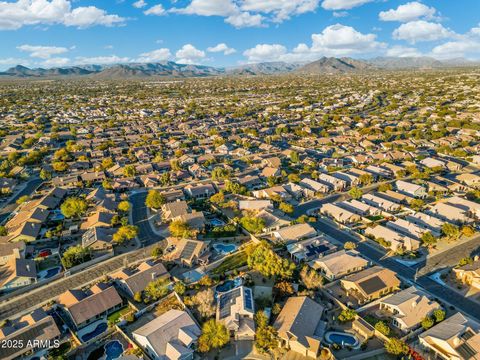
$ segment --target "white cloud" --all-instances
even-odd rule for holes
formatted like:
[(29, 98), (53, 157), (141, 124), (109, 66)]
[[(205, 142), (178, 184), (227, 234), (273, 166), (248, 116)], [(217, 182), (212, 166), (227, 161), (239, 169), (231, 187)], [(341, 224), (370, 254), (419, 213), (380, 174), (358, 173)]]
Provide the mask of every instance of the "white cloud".
[(161, 4), (159, 4), (152, 7), (145, 11), (144, 12), (145, 15), (155, 15), (159, 16), (164, 15), (167, 13)]
[(426, 5), (419, 2), (414, 1), (398, 6), (397, 9), (391, 9), (387, 11), (383, 11), (379, 13), (379, 19), (383, 21), (392, 21), (407, 22), (420, 19), (421, 18), (431, 19), (435, 17), (436, 10), (435, 8), (426, 6)]
[(74, 62), (78, 65), (90, 65), (88, 64), (102, 65), (120, 63), (126, 63), (131, 61), (131, 59), (127, 57), (119, 57), (115, 55), (111, 55), (109, 56), (85, 57), (77, 57)]
[(70, 64), (70, 60), (69, 58), (61, 57), (52, 57), (54, 58), (49, 58), (45, 60), (41, 63), (41, 66), (49, 68), (54, 67), (62, 67), (67, 65)]
[(48, 59), (53, 55), (57, 55), (62, 54), (68, 52), (68, 49), (64, 47), (48, 46), (42, 46), (30, 45), (24, 44), (26, 45), (17, 46), (17, 49), (23, 52), (28, 52), (31, 57), (44, 59)]
[(323, 53), (332, 56), (341, 56), (360, 53), (368, 53), (384, 46), (384, 44), (377, 42), (375, 34), (363, 34), (359, 32), (352, 27), (339, 24), (335, 24), (327, 27), (323, 30), (321, 34), (312, 34), (312, 41), (313, 41), (311, 50), (318, 53)]
[(140, 54), (139, 58), (135, 61), (142, 62), (159, 62), (168, 60), (173, 56), (168, 48), (161, 48), (152, 51)]
[(322, 7), (327, 10), (346, 10), (363, 5), (370, 2), (375, 1), (373, 0), (324, 0), (322, 3)]
[(175, 8), (170, 11), (180, 13), (186, 14), (206, 16), (222, 16), (226, 17), (238, 13), (238, 7), (230, 0), (192, 0), (190, 4), (187, 7), (180, 9)]
[(264, 19), (263, 15), (257, 14), (253, 15), (248, 12), (241, 12), (241, 13), (229, 16), (225, 20), (225, 22), (232, 25), (237, 28), (252, 27), (261, 27)]
[(278, 44), (257, 44), (254, 48), (248, 49), (242, 54), (247, 57), (247, 62), (255, 62), (276, 61), (283, 56), (287, 54), (287, 49), (285, 46)]
[(97, 25), (111, 26), (124, 23), (125, 19), (117, 15), (111, 15), (106, 13), (106, 11), (93, 6), (72, 8), (71, 1), (67, 0), (18, 0), (14, 2), (8, 2), (0, 1), (0, 30), (14, 30), (29, 25), (46, 24), (44, 25), (61, 24), (68, 26), (75, 26), (82, 28)]
[(208, 47), (207, 50), (208, 52), (217, 53), (221, 52), (225, 55), (229, 55), (234, 53), (237, 51), (233, 48), (231, 48), (227, 46), (228, 45), (224, 43), (220, 43), (215, 46), (211, 47)]
[(132, 5), (134, 6), (132, 7), (138, 8), (142, 8), (148, 5), (147, 4), (144, 0), (137, 0), (139, 1), (135, 1)]
[(9, 67), (19, 65), (28, 66), (30, 65), (30, 61), (27, 59), (15, 58), (9, 57), (11, 58), (5, 58), (1, 59), (0, 57), (0, 68), (4, 69)]
[(364, 34), (359, 32), (352, 27), (337, 24), (326, 27), (320, 34), (311, 34), (312, 42), (311, 46), (303, 43), (298, 44), (291, 52), (288, 52), (285, 46), (278, 44), (260, 44), (253, 48), (247, 50), (242, 54), (247, 57), (247, 62), (276, 61), (312, 61), (324, 56), (347, 56), (361, 54), (372, 54), (383, 50), (386, 46), (386, 44), (376, 41), (376, 34)]
[(416, 48), (412, 47), (408, 47), (396, 45), (392, 47), (387, 50), (386, 55), (392, 57), (419, 57), (423, 55)]
[(465, 40), (452, 41), (439, 45), (433, 48), (431, 52), (431, 55), (436, 58), (441, 59), (466, 58), (478, 59), (480, 56), (480, 41), (476, 41), (472, 39), (463, 39)]
[(192, 0), (185, 8), (170, 8), (168, 12), (204, 16), (219, 16), (224, 17), (225, 22), (238, 28), (263, 26), (264, 21), (274, 22), (278, 23), (288, 19), (292, 16), (314, 11), (316, 10), (319, 4), (320, 0)]
[(319, 4), (320, 0), (243, 0), (240, 6), (243, 11), (249, 11), (259, 13), (274, 14), (273, 20), (279, 22), (287, 19), (294, 15), (315, 11)]
[(451, 31), (445, 28), (441, 24), (420, 20), (416, 21), (412, 21), (401, 25), (393, 32), (393, 38), (397, 40), (404, 40), (408, 42), (413, 44), (417, 42), (426, 41), (432, 41), (450, 37), (456, 35)]
[(193, 45), (189, 44), (185, 44), (182, 48), (177, 51), (175, 55), (178, 63), (188, 64), (192, 64), (200, 62), (204, 57), (205, 59), (205, 52), (197, 49)]

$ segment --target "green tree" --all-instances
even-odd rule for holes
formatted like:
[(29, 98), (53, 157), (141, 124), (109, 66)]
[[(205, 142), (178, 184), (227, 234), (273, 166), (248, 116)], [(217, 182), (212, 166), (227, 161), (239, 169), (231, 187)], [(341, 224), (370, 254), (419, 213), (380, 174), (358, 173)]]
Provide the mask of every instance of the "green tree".
[(1, 225), (0, 226), (0, 236), (6, 236), (8, 233), (7, 228), (5, 226)]
[(379, 185), (378, 190), (380, 192), (385, 192), (389, 190), (392, 190), (392, 184), (390, 183), (384, 183)]
[(363, 191), (357, 187), (352, 187), (348, 192), (350, 196), (354, 199), (358, 199), (362, 197), (363, 195)]
[(375, 329), (381, 333), (386, 336), (389, 336), (390, 334), (390, 327), (383, 321), (378, 321), (375, 325)]
[(430, 248), (430, 247), (434, 246), (437, 242), (437, 240), (430, 231), (423, 233), (421, 237), (421, 241), (423, 245)]
[(22, 196), (16, 200), (16, 204), (20, 205), (28, 201), (29, 200), (29, 196), (28, 195), (24, 195)]
[(290, 159), (292, 163), (297, 163), (301, 160), (300, 159), (298, 152), (294, 151), (291, 151), (290, 154)]
[(416, 211), (420, 211), (424, 208), (425, 204), (425, 202), (421, 199), (413, 199), (410, 203), (410, 208)]
[(189, 238), (194, 237), (195, 233), (195, 231), (191, 228), (187, 222), (180, 220), (175, 220), (170, 223), (169, 228), (170, 233), (175, 237), (182, 238)]
[(164, 196), (157, 190), (156, 190), (151, 189), (148, 193), (145, 202), (146, 206), (150, 208), (157, 209), (161, 208), (162, 205), (165, 204), (166, 200)]
[(134, 166), (132, 165), (126, 165), (123, 169), (123, 173), (125, 177), (134, 177), (136, 174), (136, 170)]
[(359, 176), (359, 183), (362, 185), (368, 185), (372, 183), (373, 181), (373, 176), (370, 174), (363, 174)]
[(444, 310), (440, 309), (435, 309), (433, 313), (433, 317), (435, 318), (435, 322), (438, 323), (444, 320), (445, 319), (446, 313)]
[(344, 245), (344, 249), (347, 250), (352, 250), (356, 249), (357, 245), (353, 242), (351, 241), (347, 241)]
[(221, 190), (220, 192), (215, 194), (211, 196), (209, 200), (213, 203), (219, 205), (225, 202), (225, 197), (223, 192)]
[(91, 259), (91, 252), (89, 248), (85, 248), (80, 245), (70, 247), (63, 253), (62, 258), (62, 263), (67, 269), (85, 262)]
[(137, 303), (142, 302), (142, 292), (138, 291), (136, 293), (135, 291), (134, 297), (134, 301), (139, 302)]
[(52, 176), (51, 172), (47, 171), (46, 169), (42, 169), (40, 172), (40, 175), (39, 175), (42, 180), (47, 181), (51, 179), (52, 177)]
[(211, 176), (213, 181), (214, 180), (215, 181), (228, 179), (230, 176), (230, 172), (226, 169), (222, 167), (215, 167), (212, 171)]
[(426, 330), (430, 328), (434, 325), (435, 322), (431, 317), (427, 316), (421, 322), (421, 326)]
[(122, 212), (128, 212), (130, 210), (131, 206), (131, 205), (128, 201), (124, 200), (125, 201), (121, 201), (118, 205), (118, 210)]
[(339, 316), (338, 315), (338, 320), (342, 322), (346, 322), (354, 320), (356, 318), (357, 314), (354, 309), (343, 309)]
[(118, 243), (116, 244), (121, 244), (136, 237), (138, 233), (138, 227), (137, 227), (133, 225), (122, 225), (113, 236), (113, 242)]
[(269, 326), (267, 317), (263, 311), (258, 311), (255, 315), (255, 321), (257, 326), (256, 330), (255, 343), (256, 348), (262, 353), (266, 353), (278, 347), (278, 335), (275, 327)]
[(247, 261), (249, 268), (259, 271), (263, 275), (268, 277), (277, 276), (284, 278), (291, 278), (295, 269), (295, 264), (291, 262), (286, 258), (282, 258), (274, 252), (270, 245), (263, 240), (261, 243), (251, 246), (246, 249), (247, 257)]
[(251, 233), (256, 234), (261, 233), (265, 227), (265, 220), (262, 218), (246, 217), (242, 217), (239, 222), (240, 222), (241, 226)]
[(388, 353), (398, 356), (401, 355), (405, 355), (408, 353), (409, 349), (407, 344), (403, 341), (399, 339), (395, 338), (390, 338), (385, 344), (385, 348)]
[(83, 216), (87, 210), (88, 206), (87, 202), (83, 198), (75, 197), (70, 197), (65, 200), (61, 206), (61, 211), (63, 215), (67, 218), (77, 218)]
[(230, 334), (224, 324), (218, 323), (212, 318), (203, 324), (202, 328), (202, 332), (198, 340), (198, 350), (203, 353), (207, 352), (213, 349), (221, 348), (229, 342), (230, 338)]
[(461, 233), (466, 237), (471, 237), (475, 234), (475, 230), (470, 226), (463, 226), (461, 229)]
[(282, 201), (279, 205), (279, 209), (285, 213), (289, 214), (293, 213), (294, 209), (294, 207), (290, 204), (283, 202)]
[(152, 249), (151, 256), (156, 259), (160, 258), (162, 256), (163, 252), (161, 247), (159, 246), (157, 246)]
[(147, 283), (149, 284), (145, 287), (144, 294), (144, 299), (148, 300), (146, 302), (155, 301), (162, 298), (167, 295), (169, 290), (168, 287), (169, 282), (168, 278), (160, 278)]
[(174, 284), (173, 289), (177, 294), (182, 295), (185, 293), (186, 289), (186, 288), (185, 284), (181, 281), (178, 281)]
[(460, 235), (460, 231), (459, 228), (455, 225), (448, 223), (446, 223), (442, 225), (441, 230), (443, 235), (448, 238), (453, 240), (457, 240)]

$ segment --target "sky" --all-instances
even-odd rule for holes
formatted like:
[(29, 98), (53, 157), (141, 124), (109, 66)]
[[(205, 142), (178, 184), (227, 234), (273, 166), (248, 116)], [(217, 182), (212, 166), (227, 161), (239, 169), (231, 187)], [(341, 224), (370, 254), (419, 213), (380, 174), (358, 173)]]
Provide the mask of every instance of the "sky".
[(30, 67), (59, 67), (89, 64), (174, 61), (179, 63), (198, 64), (222, 67), (269, 61), (306, 62), (316, 60), (323, 56), (370, 58), (378, 56), (430, 56), (441, 60), (462, 57), (469, 59), (480, 59), (480, 0), (260, 0), (12, 0), (0, 0), (0, 70), (19, 64)]

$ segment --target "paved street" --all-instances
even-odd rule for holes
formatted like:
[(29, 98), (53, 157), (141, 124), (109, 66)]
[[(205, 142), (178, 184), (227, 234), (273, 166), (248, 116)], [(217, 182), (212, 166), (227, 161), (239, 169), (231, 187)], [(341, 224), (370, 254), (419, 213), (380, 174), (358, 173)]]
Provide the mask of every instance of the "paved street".
[(148, 192), (138, 192), (130, 196), (130, 201), (132, 204), (132, 215), (133, 225), (137, 226), (139, 230), (138, 236), (137, 236), (143, 247), (144, 246), (148, 246), (163, 239), (153, 231), (150, 225), (148, 218), (147, 208), (145, 205), (145, 200)]
[[(480, 304), (464, 297), (458, 293), (448, 288), (441, 285), (428, 277), (428, 275), (419, 276), (415, 282), (415, 269), (404, 265), (396, 261), (391, 258), (385, 257), (385, 253), (367, 242), (359, 242), (359, 237), (349, 233), (337, 227), (327, 220), (320, 219), (312, 225), (318, 230), (330, 236), (343, 243), (349, 241), (353, 241), (357, 243), (357, 250), (364, 256), (371, 260), (372, 262), (377, 263), (395, 272), (403, 279), (413, 283), (414, 282), (419, 285), (435, 297), (450, 305), (454, 306), (459, 310), (472, 317), (480, 321)], [(464, 250), (463, 246), (459, 246), (458, 249), (454, 248), (453, 252), (447, 251), (444, 256), (460, 256)], [(478, 239), (473, 244), (479, 241)]]
[(24, 188), (12, 197), (9, 201), (5, 203), (0, 212), (0, 225), (17, 207), (16, 200), (25, 195), (31, 195), (44, 181), (39, 178), (35, 177), (30, 180), (26, 183)]

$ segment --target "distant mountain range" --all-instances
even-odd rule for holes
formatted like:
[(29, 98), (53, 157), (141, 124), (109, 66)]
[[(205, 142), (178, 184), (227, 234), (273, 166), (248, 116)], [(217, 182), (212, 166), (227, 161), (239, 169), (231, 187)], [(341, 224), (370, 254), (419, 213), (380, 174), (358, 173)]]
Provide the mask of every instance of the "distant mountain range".
[(287, 73), (310, 74), (330, 74), (349, 73), (384, 70), (419, 69), (440, 68), (470, 66), (480, 66), (480, 62), (474, 62), (463, 59), (457, 59), (442, 61), (427, 57), (379, 57), (367, 60), (361, 60), (345, 57), (340, 58), (330, 57), (323, 57), (317, 61), (306, 63), (269, 62), (250, 64), (227, 68), (218, 68), (209, 66), (180, 64), (171, 61), (155, 63), (135, 63), (107, 65), (81, 65), (69, 67), (59, 67), (46, 69), (42, 68), (31, 69), (21, 65), (13, 67), (4, 72), (0, 72), (1, 77), (27, 78), (46, 77), (89, 77), (101, 79), (162, 77), (172, 77), (176, 78), (218, 76), (243, 76), (270, 75)]

